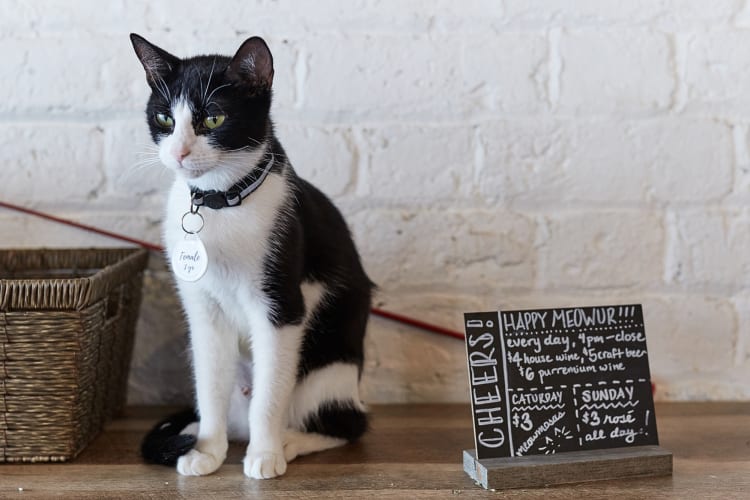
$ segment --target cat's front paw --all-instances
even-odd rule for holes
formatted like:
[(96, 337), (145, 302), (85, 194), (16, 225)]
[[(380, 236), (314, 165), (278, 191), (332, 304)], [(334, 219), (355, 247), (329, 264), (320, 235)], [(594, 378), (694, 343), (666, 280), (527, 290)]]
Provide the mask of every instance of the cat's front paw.
[(243, 461), (244, 467), (244, 474), (249, 477), (256, 479), (267, 479), (279, 476), (284, 474), (287, 468), (287, 462), (285, 459), (283, 451), (279, 450), (277, 451), (258, 451), (248, 452)]
[(194, 449), (189, 452), (178, 459), (177, 466), (177, 470), (179, 474), (187, 476), (198, 476), (207, 475), (213, 473), (222, 465), (223, 459), (209, 453), (205, 453)]

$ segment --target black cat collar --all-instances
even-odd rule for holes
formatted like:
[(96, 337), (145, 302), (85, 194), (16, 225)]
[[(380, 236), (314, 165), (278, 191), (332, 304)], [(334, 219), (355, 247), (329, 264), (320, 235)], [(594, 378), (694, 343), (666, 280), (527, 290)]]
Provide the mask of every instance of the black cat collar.
[(259, 174), (256, 168), (227, 190), (223, 191), (212, 190), (204, 191), (190, 185), (192, 205), (196, 207), (204, 206), (213, 209), (219, 209), (229, 207), (239, 206), (244, 199), (260, 187), (270, 171), (274, 163), (274, 155), (272, 154), (270, 159), (263, 170)]

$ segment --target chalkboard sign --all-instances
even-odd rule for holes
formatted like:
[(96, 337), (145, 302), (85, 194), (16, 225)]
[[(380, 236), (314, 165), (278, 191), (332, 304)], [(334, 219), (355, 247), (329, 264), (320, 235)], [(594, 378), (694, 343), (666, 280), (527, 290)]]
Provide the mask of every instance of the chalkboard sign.
[(465, 314), (466, 341), (477, 459), (548, 454), (572, 451), (658, 444), (642, 310), (640, 305), (609, 306), (472, 313)]

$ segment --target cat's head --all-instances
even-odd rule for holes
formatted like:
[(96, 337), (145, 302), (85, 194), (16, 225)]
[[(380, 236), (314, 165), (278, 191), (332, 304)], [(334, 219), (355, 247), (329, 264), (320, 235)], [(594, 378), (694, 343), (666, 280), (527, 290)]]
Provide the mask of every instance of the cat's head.
[(181, 59), (152, 44), (136, 34), (130, 34), (134, 49), (146, 72), (147, 81), (152, 91), (147, 106), (147, 119), (152, 137), (158, 148), (161, 162), (195, 187), (206, 190), (210, 189), (225, 190), (248, 173), (263, 156), (271, 130), (269, 114), (271, 103), (271, 90), (274, 72), (272, 55), (266, 43), (259, 37), (251, 37), (243, 43), (233, 57), (217, 56), (203, 56)]

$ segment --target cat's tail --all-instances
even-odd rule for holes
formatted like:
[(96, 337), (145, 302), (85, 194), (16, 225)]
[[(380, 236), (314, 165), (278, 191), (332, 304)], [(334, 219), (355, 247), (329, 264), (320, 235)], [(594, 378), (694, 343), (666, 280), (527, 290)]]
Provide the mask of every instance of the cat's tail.
[(172, 415), (155, 425), (153, 429), (146, 434), (141, 445), (141, 454), (146, 462), (172, 466), (176, 465), (178, 458), (193, 449), (198, 438), (193, 434), (180, 434), (188, 425), (198, 422), (198, 417), (195, 411), (190, 409)]

